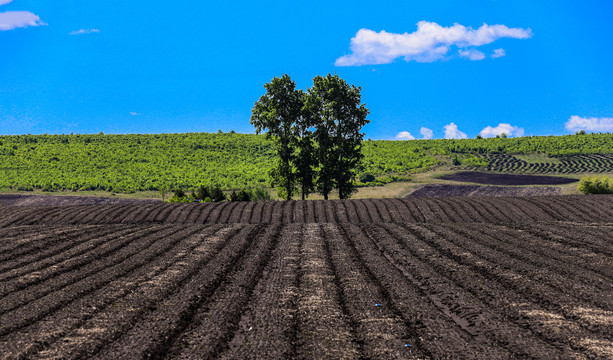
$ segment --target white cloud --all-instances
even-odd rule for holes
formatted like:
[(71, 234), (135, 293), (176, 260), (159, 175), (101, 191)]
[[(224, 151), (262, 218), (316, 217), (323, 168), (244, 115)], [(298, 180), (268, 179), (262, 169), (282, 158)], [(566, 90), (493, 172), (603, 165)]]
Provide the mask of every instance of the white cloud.
[(576, 131), (583, 130), (595, 132), (613, 132), (613, 118), (609, 118), (605, 117), (597, 118), (594, 117), (590, 118), (586, 118), (574, 115), (565, 123), (565, 128), (570, 131)]
[(129, 112), (130, 115), (135, 116), (140, 116), (143, 114), (136, 112)]
[(395, 138), (398, 140), (415, 140), (415, 136), (414, 138), (409, 132), (405, 131), (402, 131), (398, 133)]
[(31, 26), (35, 26), (48, 25), (40, 20), (39, 16), (27, 11), (7, 11), (5, 12), (0, 12), (0, 31), (4, 31)]
[(13, 1), (14, 0), (0, 0), (0, 5), (8, 4), (9, 3)]
[(94, 29), (81, 29), (68, 33), (68, 35), (76, 35), (87, 34), (96, 33), (100, 33), (100, 30), (98, 29), (92, 28)]
[(468, 58), (472, 61), (485, 59), (485, 54), (478, 50), (474, 49), (462, 50), (461, 48), (458, 52), (459, 56)]
[(505, 50), (501, 48), (497, 49), (496, 48), (491, 56), (493, 58), (497, 58), (505, 56), (506, 54)]
[(495, 137), (496, 135), (500, 135), (504, 133), (509, 136), (513, 136), (520, 137), (524, 135), (524, 129), (516, 126), (513, 126), (507, 123), (499, 123), (497, 127), (493, 127), (489, 126), (485, 127), (480, 133), (481, 136), (485, 138), (491, 137)]
[(449, 124), (444, 126), (445, 134), (445, 139), (465, 139), (467, 138), (467, 134), (461, 131), (459, 131), (457, 125), (456, 126), (453, 122)]
[(423, 127), (421, 127), (420, 132), (423, 137), (423, 139), (432, 139), (433, 135), (433, 131), (431, 129)]
[(390, 63), (398, 58), (402, 58), (406, 61), (431, 62), (442, 59), (448, 54), (451, 46), (455, 46), (461, 49), (489, 44), (500, 38), (512, 38), (523, 39), (532, 37), (531, 29), (520, 28), (509, 28), (504, 25), (491, 25), (484, 24), (476, 30), (470, 27), (465, 27), (457, 23), (447, 28), (433, 22), (421, 21), (417, 23), (417, 32), (400, 34), (383, 31), (377, 32), (367, 29), (360, 29), (351, 40), (350, 47), (352, 53), (338, 58), (335, 63), (336, 66), (352, 66), (382, 64)]

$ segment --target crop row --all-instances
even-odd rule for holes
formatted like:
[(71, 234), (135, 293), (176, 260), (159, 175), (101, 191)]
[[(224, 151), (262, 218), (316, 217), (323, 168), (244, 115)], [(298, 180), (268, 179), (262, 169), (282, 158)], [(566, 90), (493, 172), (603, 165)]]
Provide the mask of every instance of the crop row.
[[(444, 223), (317, 224), (139, 225), (76, 226), (44, 229), (36, 225), (0, 228), (0, 253), (9, 259), (0, 270), (0, 340), (0, 359), (77, 358), (101, 359), (136, 358), (223, 358), (300, 359), (309, 358), (377, 358), (394, 359), (443, 358), (451, 353), (467, 359), (530, 358), (611, 358), (613, 348), (610, 344), (613, 272), (609, 259), (613, 256), (611, 224), (563, 223), (496, 224)], [(45, 244), (43, 252), (33, 251), (38, 244)]]
[(258, 224), (287, 223), (337, 223), (438, 222), (488, 222), (497, 223), (543, 221), (575, 221), (604, 222), (613, 221), (613, 197), (609, 195), (587, 196), (546, 196), (517, 198), (509, 197), (490, 198), (486, 197), (464, 198), (425, 198), (342, 200), (233, 202), (196, 204), (168, 204), (164, 203), (109, 205), (92, 205), (49, 207), (6, 207), (0, 209), (0, 226), (59, 224), (71, 225), (130, 224), (228, 224), (235, 223)]
[(520, 159), (512, 155), (494, 154), (481, 156), (489, 161), (489, 165), (483, 168), (492, 171), (507, 171), (533, 173), (558, 173), (562, 174), (573, 173), (609, 173), (613, 172), (613, 155), (609, 154), (597, 154), (583, 155), (563, 156), (555, 157), (556, 162), (544, 163), (530, 163)]

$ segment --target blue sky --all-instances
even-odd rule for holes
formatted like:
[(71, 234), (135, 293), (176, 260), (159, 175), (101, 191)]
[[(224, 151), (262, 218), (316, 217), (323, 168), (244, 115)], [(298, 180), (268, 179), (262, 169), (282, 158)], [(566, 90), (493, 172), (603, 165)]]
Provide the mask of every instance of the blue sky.
[(0, 134), (115, 133), (158, 133), (231, 131), (254, 133), (248, 120), (254, 103), (264, 92), (263, 84), (287, 72), (305, 90), (314, 76), (335, 72), (350, 83), (362, 87), (362, 99), (371, 111), (365, 137), (376, 139), (492, 136), (503, 131), (512, 135), (561, 135), (583, 129), (596, 132), (613, 132), (613, 1), (557, 1), (489, 0), (453, 1), (258, 1), (207, 2), (203, 1), (68, 1), (0, 0)]

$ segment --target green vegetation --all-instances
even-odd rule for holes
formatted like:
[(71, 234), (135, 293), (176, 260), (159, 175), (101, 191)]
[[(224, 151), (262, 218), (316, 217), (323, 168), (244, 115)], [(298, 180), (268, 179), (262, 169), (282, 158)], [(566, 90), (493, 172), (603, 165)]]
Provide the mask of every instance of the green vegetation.
[[(48, 191), (71, 190), (120, 192), (173, 190), (177, 188), (194, 189), (201, 185), (218, 184), (227, 191), (260, 186), (268, 187), (270, 183), (268, 172), (273, 166), (276, 156), (274, 144), (263, 135), (188, 133), (187, 134), (117, 135), (36, 135), (0, 136), (0, 189), (6, 191), (43, 189)], [(570, 171), (613, 172), (613, 134), (587, 134), (579, 135), (494, 139), (387, 141), (364, 141), (362, 148), (363, 159), (360, 174), (368, 173), (379, 179), (394, 175), (403, 180), (409, 175), (422, 172), (443, 163), (449, 163), (453, 155), (457, 154), (463, 168), (470, 167), (470, 161), (482, 162), (481, 168), (488, 169), (496, 154), (510, 157), (514, 154), (547, 154), (570, 166), (576, 164)], [(512, 167), (500, 169), (511, 172)]]
[(178, 202), (182, 203), (191, 202), (218, 202), (229, 201), (233, 202), (238, 201), (251, 201), (272, 200), (270, 194), (265, 189), (260, 187), (252, 188), (246, 188), (239, 191), (233, 190), (229, 196), (225, 194), (220, 185), (210, 186), (201, 185), (198, 189), (192, 191), (190, 197), (180, 188), (175, 190), (172, 197), (167, 202)]
[(578, 186), (578, 190), (585, 194), (613, 194), (613, 178), (601, 177), (585, 177), (580, 180), (580, 182)]

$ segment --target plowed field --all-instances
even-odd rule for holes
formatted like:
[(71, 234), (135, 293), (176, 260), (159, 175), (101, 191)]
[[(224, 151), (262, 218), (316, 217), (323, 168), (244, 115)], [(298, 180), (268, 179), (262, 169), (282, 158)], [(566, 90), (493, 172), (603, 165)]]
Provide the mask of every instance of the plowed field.
[(468, 198), (236, 203), (208, 204), (137, 204), (48, 207), (0, 207), (0, 359), (67, 359), (250, 359), (406, 359), (613, 358), (613, 196), (599, 196), (512, 198)]

